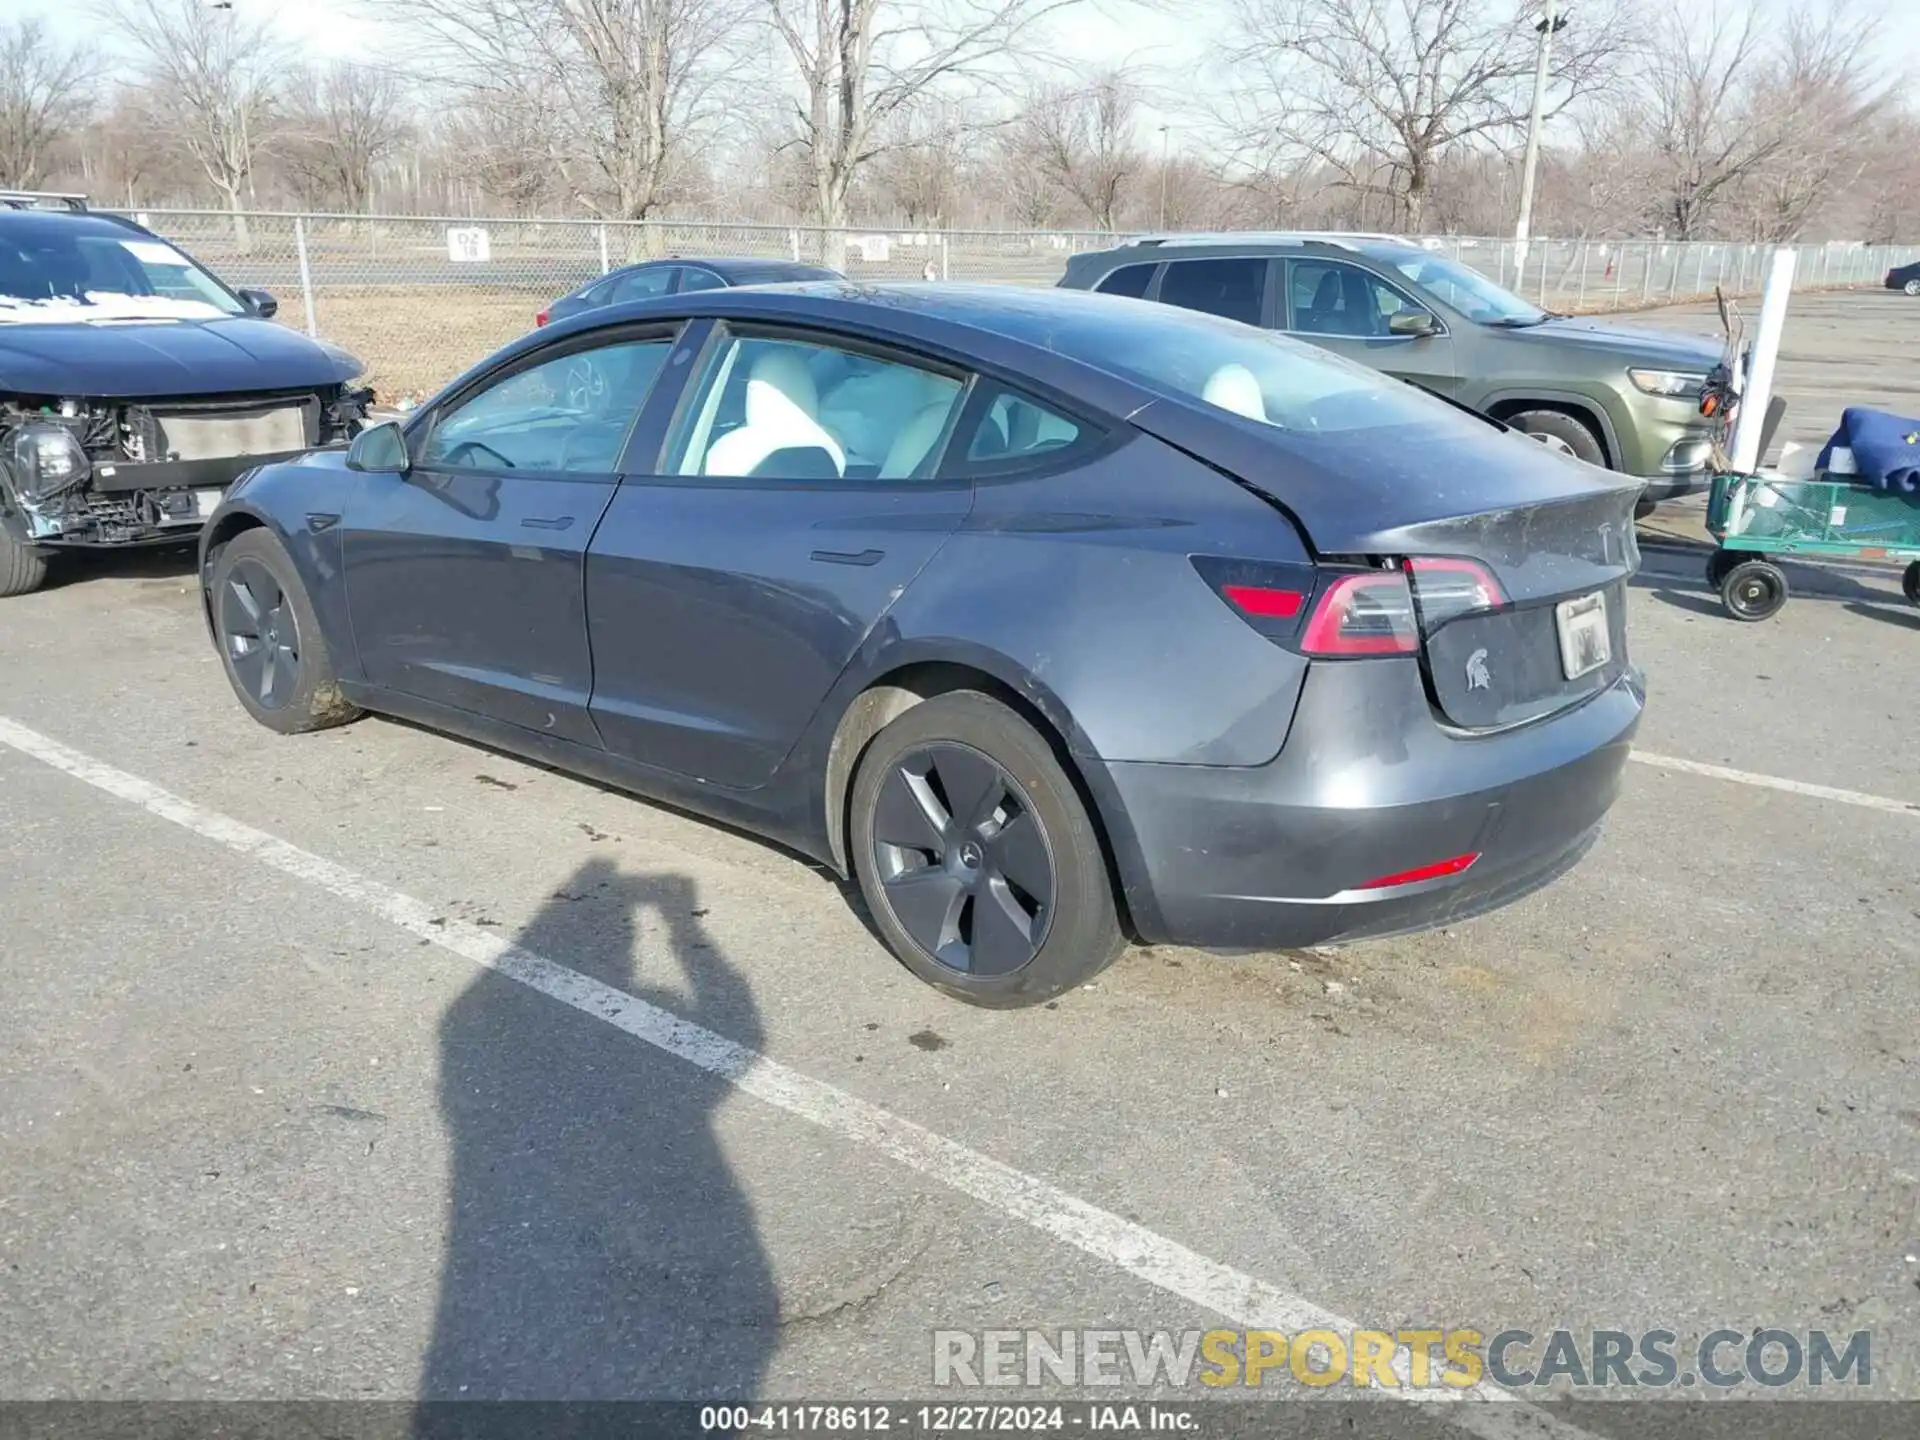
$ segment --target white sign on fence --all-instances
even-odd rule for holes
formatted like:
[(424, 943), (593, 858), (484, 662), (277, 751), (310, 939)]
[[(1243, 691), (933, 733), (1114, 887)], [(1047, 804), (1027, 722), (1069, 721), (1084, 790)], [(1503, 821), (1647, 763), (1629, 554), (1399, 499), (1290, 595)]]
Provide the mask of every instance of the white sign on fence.
[(457, 262), (482, 263), (490, 261), (490, 238), (487, 229), (478, 227), (450, 228), (446, 231), (448, 256), (450, 260)]

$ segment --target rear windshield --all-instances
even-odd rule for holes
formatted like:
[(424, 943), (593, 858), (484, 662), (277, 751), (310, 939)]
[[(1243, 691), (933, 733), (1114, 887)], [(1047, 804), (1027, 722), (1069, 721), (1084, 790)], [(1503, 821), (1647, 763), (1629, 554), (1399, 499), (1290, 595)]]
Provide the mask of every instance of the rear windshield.
[(245, 308), (214, 279), (182, 253), (157, 238), (136, 231), (23, 225), (0, 233), (0, 323), (64, 322), (107, 319), (198, 319), (240, 314)]
[(1021, 327), (1027, 337), (1061, 354), (1164, 392), (1198, 399), (1218, 409), (1283, 430), (1308, 432), (1359, 431), (1454, 419), (1451, 408), (1408, 385), (1304, 343), (1244, 325), (1149, 302), (1118, 300), (1056, 312), (1040, 334)]

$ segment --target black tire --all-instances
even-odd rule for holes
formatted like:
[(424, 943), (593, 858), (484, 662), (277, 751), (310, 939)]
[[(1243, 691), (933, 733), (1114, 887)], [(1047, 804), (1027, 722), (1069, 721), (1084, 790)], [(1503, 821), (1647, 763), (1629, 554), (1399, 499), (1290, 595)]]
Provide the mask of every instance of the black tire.
[(1711, 588), (1719, 590), (1729, 571), (1746, 557), (1740, 552), (1716, 548), (1710, 555), (1706, 567), (1706, 581)]
[(1604, 447), (1598, 435), (1582, 421), (1566, 413), (1552, 410), (1524, 410), (1505, 417), (1505, 423), (1551, 446), (1601, 468), (1607, 468), (1608, 464)]
[(9, 598), (30, 593), (43, 585), (47, 572), (47, 561), (41, 553), (0, 530), (0, 598)]
[(1108, 967), (1125, 948), (1101, 840), (1079, 795), (1047, 740), (1011, 708), (978, 691), (954, 691), (929, 699), (899, 716), (873, 739), (860, 759), (850, 798), (850, 837), (854, 870), (872, 919), (896, 956), (915, 975), (952, 997), (987, 1008), (1013, 1008), (1041, 1003), (1085, 982)]
[(288, 736), (333, 727), (357, 718), (362, 713), (342, 696), (318, 618), (292, 561), (277, 537), (263, 527), (246, 531), (220, 549), (214, 562), (209, 599), (217, 648), (237, 698), (258, 723)]
[(1905, 569), (1902, 578), (1902, 591), (1908, 602), (1920, 606), (1920, 561), (1911, 562)]
[(1738, 620), (1756, 622), (1769, 618), (1780, 610), (1788, 599), (1788, 584), (1784, 573), (1772, 563), (1759, 559), (1745, 559), (1727, 569), (1720, 584), (1720, 594), (1726, 609)]
[(1920, 296), (1920, 279), (1909, 279), (1904, 283), (1903, 288), (1904, 293), (1909, 296)]

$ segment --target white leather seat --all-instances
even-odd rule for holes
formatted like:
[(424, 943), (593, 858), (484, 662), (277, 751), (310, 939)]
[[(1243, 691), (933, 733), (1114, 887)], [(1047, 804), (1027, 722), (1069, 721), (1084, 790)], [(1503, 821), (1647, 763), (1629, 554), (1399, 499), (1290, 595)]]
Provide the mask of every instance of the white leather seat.
[(802, 357), (790, 350), (780, 349), (763, 355), (753, 363), (745, 391), (745, 424), (711, 444), (705, 459), (704, 474), (724, 476), (748, 476), (775, 451), (796, 448), (820, 448), (830, 454), (836, 474), (845, 474), (845, 453), (840, 443), (817, 421), (818, 401), (813, 379)]
[(879, 479), (910, 479), (919, 465), (926, 459), (943, 432), (952, 406), (950, 400), (924, 406), (895, 437), (878, 472)]
[(1207, 402), (1230, 412), (1265, 423), (1268, 418), (1260, 385), (1253, 373), (1242, 365), (1230, 363), (1219, 368), (1208, 378), (1201, 397)]

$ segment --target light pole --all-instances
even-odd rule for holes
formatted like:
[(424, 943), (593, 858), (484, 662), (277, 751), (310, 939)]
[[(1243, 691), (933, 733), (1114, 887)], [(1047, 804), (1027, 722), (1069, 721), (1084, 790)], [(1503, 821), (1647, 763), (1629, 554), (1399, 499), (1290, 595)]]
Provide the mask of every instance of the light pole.
[(1162, 161), (1160, 179), (1159, 218), (1159, 229), (1165, 232), (1166, 226), (1168, 171), (1169, 126), (1164, 124), (1158, 127), (1162, 142)]
[(1566, 26), (1566, 17), (1559, 13), (1559, 0), (1541, 0), (1541, 14), (1534, 27), (1539, 34), (1534, 84), (1523, 166), (1518, 216), (1515, 231), (1515, 288), (1519, 290), (1527, 257), (1532, 203), (1537, 168), (1539, 143), (1553, 34)]

